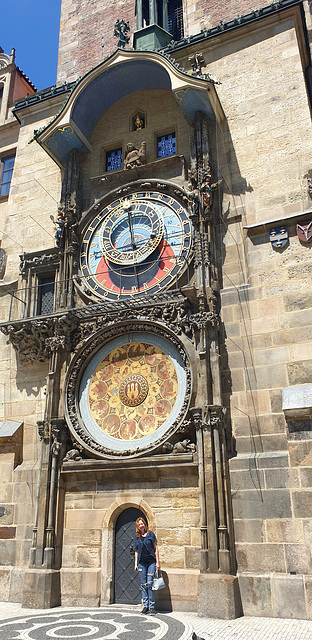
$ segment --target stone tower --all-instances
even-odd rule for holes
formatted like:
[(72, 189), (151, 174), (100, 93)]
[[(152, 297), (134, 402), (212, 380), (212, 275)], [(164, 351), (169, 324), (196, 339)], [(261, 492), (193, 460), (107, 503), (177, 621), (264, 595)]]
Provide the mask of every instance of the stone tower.
[[(158, 608), (190, 610), (215, 617), (231, 618), (244, 614), (304, 617), (311, 616), (309, 538), (310, 522), (311, 406), (309, 327), (310, 180), (309, 41), (310, 15), (308, 6), (285, 0), (268, 6), (241, 2), (238, 17), (235, 4), (161, 2), (113, 3), (63, 0), (57, 86), (14, 103), (16, 161), (9, 194), (0, 204), (8, 259), (2, 279), (3, 403), (3, 441), (7, 475), (3, 496), (7, 540), (6, 599), (20, 598), (25, 606), (134, 604), (141, 598), (133, 573), (132, 539), (134, 519), (142, 515), (157, 536), (167, 589), (159, 593)], [(8, 147), (8, 122), (0, 132), (4, 149)], [(17, 596), (13, 586), (18, 577), (20, 586)]]

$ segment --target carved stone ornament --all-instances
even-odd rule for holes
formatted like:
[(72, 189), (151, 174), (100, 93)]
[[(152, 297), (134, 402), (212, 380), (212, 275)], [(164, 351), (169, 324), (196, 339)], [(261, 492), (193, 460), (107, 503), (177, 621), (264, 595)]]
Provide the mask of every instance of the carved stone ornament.
[(133, 143), (129, 142), (127, 145), (127, 151), (126, 156), (124, 162), (124, 169), (133, 169), (134, 167), (144, 165), (146, 162), (146, 143), (142, 142), (139, 150)]
[(20, 263), (19, 270), (21, 275), (25, 276), (29, 269), (36, 269), (39, 267), (53, 267), (59, 264), (60, 260), (60, 255), (54, 252), (50, 254), (44, 254), (36, 256), (29, 256), (25, 253), (19, 256), (20, 258)]
[(123, 322), (121, 321), (137, 320), (142, 321), (147, 320), (160, 323), (166, 326), (169, 330), (173, 330), (176, 335), (184, 335), (191, 340), (195, 337), (198, 331), (212, 327), (220, 327), (220, 319), (217, 311), (211, 311), (194, 313), (194, 306), (186, 299), (181, 301), (152, 307), (143, 309), (130, 309), (120, 310), (114, 313), (107, 313), (103, 312), (95, 321), (81, 324), (76, 334), (77, 342), (76, 350), (81, 347), (83, 343), (89, 339), (91, 334), (100, 328), (108, 328), (115, 325), (116, 321)]
[(29, 364), (33, 362), (44, 362), (48, 359), (51, 352), (59, 350), (71, 349), (73, 334), (76, 327), (76, 320), (72, 314), (65, 314), (62, 316), (54, 318), (49, 318), (45, 320), (31, 319), (20, 322), (11, 323), (1, 327), (1, 331), (8, 336), (9, 340), (17, 353), (19, 359), (22, 364)]
[[(126, 324), (116, 324), (99, 331), (82, 346), (74, 357), (67, 373), (65, 387), (66, 419), (75, 447), (77, 442), (90, 454), (99, 458), (132, 457), (142, 456), (153, 450), (159, 449), (173, 434), (177, 432), (187, 413), (189, 407), (191, 391), (191, 371), (187, 355), (180, 341), (170, 332), (159, 326), (143, 322), (129, 322), (129, 318)], [(101, 366), (102, 352), (110, 353), (111, 345), (119, 344), (122, 351), (124, 343), (129, 348), (127, 337), (135, 345), (137, 340), (149, 341), (149, 345), (166, 343), (171, 352), (176, 354), (176, 361), (180, 362), (180, 370), (183, 374), (182, 395), (180, 394), (172, 412), (172, 418), (164, 423), (164, 428), (154, 430), (151, 436), (140, 436), (136, 441), (126, 437), (122, 443), (120, 439), (106, 436), (104, 427), (93, 429), (91, 422), (86, 426), (84, 417), (90, 409), (85, 408), (84, 397), (89, 398), (87, 384), (91, 385), (90, 380), (90, 374), (95, 378), (92, 389), (96, 386), (98, 394), (103, 394), (103, 410), (107, 411), (104, 406), (106, 398), (106, 382), (101, 378), (97, 381), (99, 368), (93, 368)], [(113, 426), (114, 413), (110, 418)], [(121, 402), (116, 393), (116, 402)], [(109, 367), (105, 366), (105, 374)], [(108, 441), (111, 445), (107, 446)]]

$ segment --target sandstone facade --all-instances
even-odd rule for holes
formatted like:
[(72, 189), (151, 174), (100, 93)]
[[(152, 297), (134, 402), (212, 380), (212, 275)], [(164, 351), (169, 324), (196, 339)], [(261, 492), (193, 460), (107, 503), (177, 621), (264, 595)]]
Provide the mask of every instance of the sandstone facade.
[[(311, 222), (310, 56), (309, 37), (311, 22), (309, 5), (283, 2), (256, 15), (252, 2), (228, 3), (227, 8), (205, 2), (183, 5), (185, 39), (161, 52), (120, 50), (101, 63), (117, 44), (112, 35), (101, 48), (102, 32), (111, 33), (117, 16), (135, 25), (134, 6), (62, 0), (58, 90), (18, 101), (0, 126), (0, 158), (13, 151), (16, 155), (9, 196), (0, 199), (1, 245), (7, 259), (1, 280), (0, 429), (1, 454), (0, 507), (0, 599), (37, 607), (110, 604), (115, 601), (115, 531), (119, 516), (127, 509), (140, 509), (157, 535), (168, 586), (158, 605), (223, 617), (242, 615), (311, 618), (312, 423), (311, 277), (310, 241), (298, 238), (296, 225), (303, 227)], [(100, 347), (142, 332), (166, 341), (181, 355), (188, 376), (185, 388), (186, 405), (170, 433), (145, 452), (110, 453), (74, 420), (80, 410), (81, 376)], [(90, 224), (115, 200), (153, 189), (185, 207), (193, 225), (193, 252), (184, 271), (155, 297), (108, 303), (98, 298), (79, 269), (79, 244)], [(107, 171), (107, 153), (120, 148), (124, 159), (130, 141), (138, 149), (146, 143), (145, 161), (127, 170)], [(55, 279), (53, 312), (39, 312), (40, 288), (52, 272)], [(176, 151), (161, 159), (157, 154), (158, 138), (174, 133)], [(56, 220), (61, 211), (69, 231), (64, 245), (55, 247)], [(286, 227), (289, 239), (282, 247), (271, 244), (269, 231)], [(202, 171), (211, 174), (212, 203), (206, 205)], [(208, 80), (192, 71), (190, 58), (201, 51), (201, 73), (211, 74)], [(142, 114), (144, 128), (134, 128), (135, 114)], [(230, 25), (213, 32), (220, 19)], [(85, 74), (78, 84), (60, 86)], [(230, 23), (238, 13), (251, 17)]]

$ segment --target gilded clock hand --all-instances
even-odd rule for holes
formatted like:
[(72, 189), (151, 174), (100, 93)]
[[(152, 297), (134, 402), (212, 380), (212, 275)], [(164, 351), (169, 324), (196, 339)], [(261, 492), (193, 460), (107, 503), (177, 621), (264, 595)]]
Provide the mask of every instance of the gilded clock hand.
[[(124, 203), (124, 208), (126, 209), (128, 218), (129, 229), (130, 231), (131, 243), (133, 251), (135, 251), (136, 247), (135, 240), (133, 232), (131, 217), (131, 204), (127, 199)], [(137, 283), (138, 289), (140, 288), (139, 279), (136, 266), (135, 262), (133, 266), (134, 268), (134, 272)]]
[(124, 210), (128, 211), (127, 212), (129, 228), (131, 240), (132, 249), (134, 250), (136, 249), (135, 238), (133, 232), (131, 217), (131, 204), (129, 200), (125, 200), (127, 201), (124, 201)]

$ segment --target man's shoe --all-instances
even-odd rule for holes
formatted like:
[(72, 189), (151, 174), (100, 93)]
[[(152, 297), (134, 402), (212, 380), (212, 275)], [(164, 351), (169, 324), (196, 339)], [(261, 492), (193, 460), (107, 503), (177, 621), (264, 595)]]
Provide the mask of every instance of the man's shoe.
[(149, 611), (147, 607), (144, 607), (141, 612), (141, 614), (145, 614), (149, 613)]
[(152, 609), (149, 609), (149, 615), (156, 615), (156, 612), (154, 608), (150, 608)]

